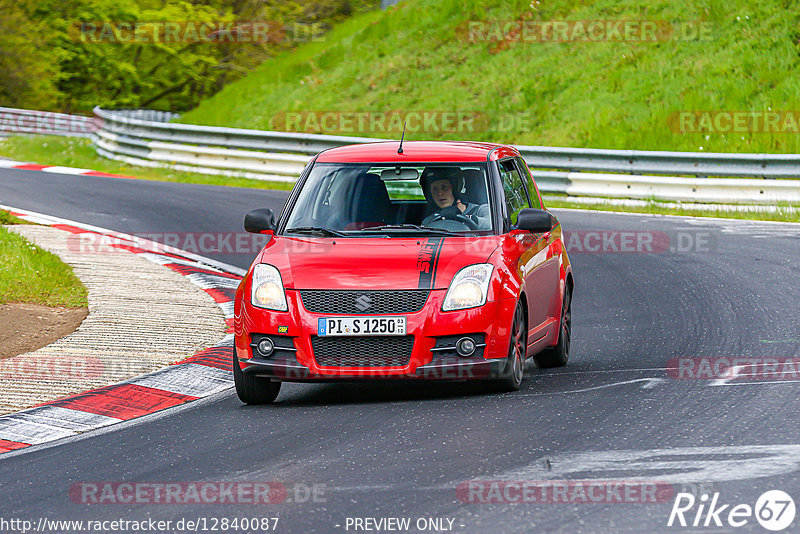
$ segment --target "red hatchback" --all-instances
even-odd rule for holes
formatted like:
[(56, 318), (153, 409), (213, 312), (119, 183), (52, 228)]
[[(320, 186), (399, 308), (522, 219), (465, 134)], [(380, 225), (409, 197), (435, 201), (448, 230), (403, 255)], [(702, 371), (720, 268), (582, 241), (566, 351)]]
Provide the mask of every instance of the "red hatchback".
[(234, 377), (238, 397), (247, 404), (274, 402), (283, 381), (329, 381), (377, 379), (487, 380), (500, 391), (520, 388), (526, 358), (532, 357), (540, 368), (566, 365), (570, 347), (573, 277), (558, 221), (544, 206), (536, 184), (518, 151), (510, 146), (469, 142), (387, 142), (335, 148), (319, 153), (304, 170), (277, 220), (270, 209), (254, 210), (245, 217), (245, 230), (272, 235), (240, 284), (235, 297)]

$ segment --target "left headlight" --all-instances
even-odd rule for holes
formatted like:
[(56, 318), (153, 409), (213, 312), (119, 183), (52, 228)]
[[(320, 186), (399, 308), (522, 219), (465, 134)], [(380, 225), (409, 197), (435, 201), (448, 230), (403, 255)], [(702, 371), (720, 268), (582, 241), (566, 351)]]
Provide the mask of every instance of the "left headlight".
[(494, 267), (490, 264), (476, 264), (461, 269), (454, 277), (450, 284), (442, 307), (442, 311), (448, 311), (478, 307), (486, 303), (489, 285)]
[(254, 306), (279, 311), (288, 311), (288, 308), (281, 276), (277, 268), (271, 265), (262, 263), (255, 266), (253, 270), (251, 284), (251, 302)]

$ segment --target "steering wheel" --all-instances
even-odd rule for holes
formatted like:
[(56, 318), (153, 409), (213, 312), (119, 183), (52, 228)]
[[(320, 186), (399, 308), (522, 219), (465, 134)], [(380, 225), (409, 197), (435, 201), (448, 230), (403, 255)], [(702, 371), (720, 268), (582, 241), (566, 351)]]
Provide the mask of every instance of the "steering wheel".
[(441, 221), (451, 221), (460, 223), (468, 227), (468, 229), (476, 231), (481, 230), (480, 226), (468, 217), (458, 214), (455, 219), (450, 219), (440, 215), (428, 225)]

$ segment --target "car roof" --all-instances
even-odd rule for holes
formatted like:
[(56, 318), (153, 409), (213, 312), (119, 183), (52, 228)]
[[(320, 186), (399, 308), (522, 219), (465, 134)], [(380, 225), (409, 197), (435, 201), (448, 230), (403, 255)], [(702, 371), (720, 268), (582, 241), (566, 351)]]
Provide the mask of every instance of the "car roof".
[(316, 161), (327, 163), (359, 163), (436, 162), (484, 162), (488, 159), (495, 160), (509, 156), (519, 156), (518, 151), (510, 146), (491, 143), (460, 141), (404, 141), (403, 146), (403, 154), (398, 154), (399, 141), (389, 141), (343, 146), (327, 150), (319, 154)]

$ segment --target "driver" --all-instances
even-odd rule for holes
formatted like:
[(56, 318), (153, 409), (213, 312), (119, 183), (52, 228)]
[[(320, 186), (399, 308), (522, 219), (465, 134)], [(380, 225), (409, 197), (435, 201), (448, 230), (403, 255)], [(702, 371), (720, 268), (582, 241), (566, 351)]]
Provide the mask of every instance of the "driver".
[(489, 206), (485, 204), (480, 205), (462, 201), (456, 196), (460, 194), (463, 182), (462, 170), (457, 167), (430, 167), (425, 169), (421, 181), (423, 190), (428, 200), (433, 202), (435, 206), (435, 211), (423, 219), (422, 223), (423, 227), (441, 218), (457, 221), (462, 217), (470, 220), (480, 228), (485, 229), (491, 227)]

